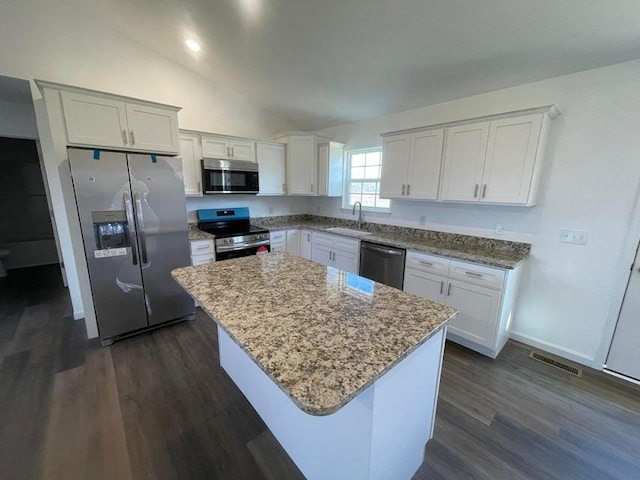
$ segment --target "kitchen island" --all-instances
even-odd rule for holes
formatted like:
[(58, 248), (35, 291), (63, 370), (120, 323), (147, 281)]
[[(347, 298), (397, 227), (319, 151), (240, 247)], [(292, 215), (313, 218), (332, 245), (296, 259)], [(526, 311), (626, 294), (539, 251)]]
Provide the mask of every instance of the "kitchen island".
[(310, 479), (410, 479), (422, 462), (425, 443), (432, 437), (447, 321), (455, 315), (455, 310), (342, 271), (287, 254), (269, 254), (174, 270), (172, 274), (178, 283), (197, 300), (218, 325), (220, 363), (253, 406), (302, 472)]

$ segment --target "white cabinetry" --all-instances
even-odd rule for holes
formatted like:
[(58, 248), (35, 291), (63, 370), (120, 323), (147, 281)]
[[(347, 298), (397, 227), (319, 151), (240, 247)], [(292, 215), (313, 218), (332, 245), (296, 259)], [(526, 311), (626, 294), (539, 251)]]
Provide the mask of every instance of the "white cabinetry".
[(257, 142), (256, 147), (256, 155), (259, 168), (259, 195), (284, 195), (286, 191), (285, 178), (286, 173), (285, 154), (285, 150), (286, 146), (282, 144), (263, 142)]
[(68, 144), (73, 145), (117, 148), (123, 150), (178, 154), (179, 150), (178, 121), (177, 114), (178, 108), (169, 106), (145, 103), (106, 94), (92, 93), (81, 93), (74, 91), (61, 91), (61, 97), (64, 113)]
[(199, 197), (203, 195), (201, 183), (202, 179), (201, 168), (201, 160), (202, 156), (201, 152), (199, 135), (180, 132), (180, 154), (182, 159), (185, 190), (185, 195), (189, 197)]
[(313, 232), (312, 237), (312, 260), (334, 267), (347, 272), (357, 274), (359, 269), (359, 241), (354, 239), (350, 239), (334, 235)]
[(497, 356), (508, 339), (520, 276), (521, 265), (512, 270), (506, 270), (410, 251), (407, 254), (404, 284), (404, 291), (456, 308), (459, 314), (449, 323), (447, 335), (449, 339), (493, 358)]
[(287, 234), (287, 230), (282, 230), (280, 231), (270, 231), (270, 252), (275, 253), (286, 252)]
[(307, 259), (312, 260), (312, 232), (308, 230), (300, 230), (300, 256)]
[(301, 234), (300, 230), (296, 229), (287, 229), (286, 244), (286, 252), (295, 255), (300, 256), (301, 252)]
[(381, 190), (381, 196), (385, 198), (401, 198), (427, 200), (437, 200), (443, 147), (444, 129), (436, 129), (410, 134), (385, 137), (383, 145), (383, 170)]
[(330, 141), (332, 142), (323, 143), (318, 145), (318, 196), (338, 197), (342, 196), (343, 190), (344, 144)]
[(211, 263), (215, 261), (215, 255), (214, 244), (213, 239), (209, 239), (205, 240), (194, 240), (190, 241), (191, 261), (191, 265), (200, 265), (208, 263)]
[(203, 156), (209, 158), (225, 159), (249, 161), (256, 161), (255, 142), (251, 140), (231, 137), (226, 137), (211, 135), (202, 135), (202, 146)]
[(287, 191), (289, 195), (316, 195), (317, 177), (316, 144), (316, 137), (313, 135), (292, 135), (284, 138), (284, 140), (287, 144)]

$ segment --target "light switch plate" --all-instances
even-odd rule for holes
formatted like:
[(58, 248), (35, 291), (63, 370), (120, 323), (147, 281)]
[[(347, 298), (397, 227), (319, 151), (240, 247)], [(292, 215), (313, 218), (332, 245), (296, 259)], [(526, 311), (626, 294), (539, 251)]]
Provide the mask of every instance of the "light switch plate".
[(589, 238), (589, 232), (583, 230), (561, 229), (560, 242), (565, 243), (580, 245), (587, 245)]
[(500, 235), (502, 235), (504, 231), (504, 225), (502, 224), (496, 224), (495, 227), (495, 234)]
[(421, 225), (425, 225), (426, 223), (426, 216), (422, 215), (420, 216), (419, 217), (419, 224)]

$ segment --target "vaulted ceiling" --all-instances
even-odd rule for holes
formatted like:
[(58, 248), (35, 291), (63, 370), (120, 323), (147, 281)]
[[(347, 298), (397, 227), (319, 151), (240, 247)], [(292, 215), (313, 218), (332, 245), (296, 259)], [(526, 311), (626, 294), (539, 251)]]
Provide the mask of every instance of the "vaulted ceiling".
[[(235, 90), (301, 128), (316, 129), (413, 108), (640, 57), (640, 1), (616, 0), (205, 0), (71, 0), (79, 10), (100, 20), (124, 35), (215, 82)], [(193, 54), (183, 44), (188, 37), (199, 41), (203, 50)]]

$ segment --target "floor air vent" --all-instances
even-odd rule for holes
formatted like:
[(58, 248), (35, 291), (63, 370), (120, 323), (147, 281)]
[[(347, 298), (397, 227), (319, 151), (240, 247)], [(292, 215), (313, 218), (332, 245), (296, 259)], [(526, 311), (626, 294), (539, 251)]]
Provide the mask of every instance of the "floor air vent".
[(571, 366), (544, 355), (537, 352), (531, 351), (528, 357), (551, 366), (560, 369), (578, 377), (582, 377), (582, 369)]

